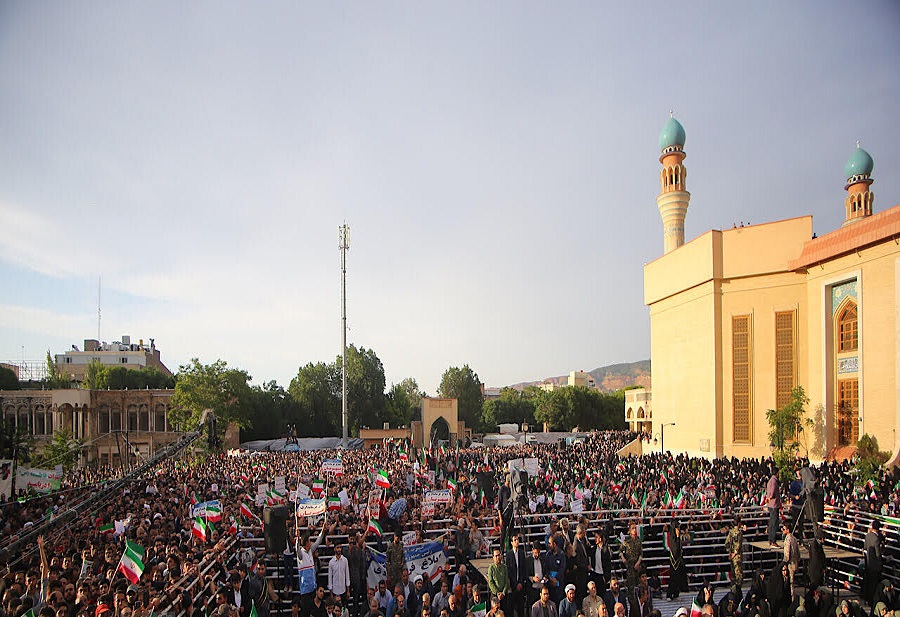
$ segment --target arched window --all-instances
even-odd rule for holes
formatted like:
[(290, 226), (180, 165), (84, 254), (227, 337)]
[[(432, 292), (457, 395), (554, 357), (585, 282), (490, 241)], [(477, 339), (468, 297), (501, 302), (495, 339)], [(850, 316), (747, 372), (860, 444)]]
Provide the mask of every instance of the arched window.
[(138, 431), (138, 418), (137, 407), (134, 405), (129, 405), (127, 412), (127, 429), (129, 432)]
[(143, 431), (149, 431), (150, 415), (148, 405), (143, 404), (139, 407), (138, 414), (138, 430)]
[(837, 323), (838, 339), (838, 352), (850, 352), (858, 350), (858, 320), (857, 307), (855, 303), (849, 302), (838, 315)]
[(110, 431), (122, 431), (122, 413), (119, 409), (115, 409), (111, 411), (110, 424)]
[(45, 435), (44, 419), (45, 415), (43, 411), (35, 411), (34, 416), (34, 435)]

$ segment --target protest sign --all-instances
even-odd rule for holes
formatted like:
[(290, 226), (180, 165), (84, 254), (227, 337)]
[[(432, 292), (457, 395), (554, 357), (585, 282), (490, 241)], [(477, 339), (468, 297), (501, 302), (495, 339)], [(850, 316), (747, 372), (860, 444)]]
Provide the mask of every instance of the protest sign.
[[(410, 574), (410, 581), (417, 575), (427, 576), (432, 582), (438, 579), (446, 567), (447, 558), (440, 543), (434, 542), (428, 542), (404, 547), (406, 567)], [(378, 582), (387, 578), (385, 554), (370, 548), (372, 557), (367, 574), (367, 582), (370, 587), (377, 588)]]

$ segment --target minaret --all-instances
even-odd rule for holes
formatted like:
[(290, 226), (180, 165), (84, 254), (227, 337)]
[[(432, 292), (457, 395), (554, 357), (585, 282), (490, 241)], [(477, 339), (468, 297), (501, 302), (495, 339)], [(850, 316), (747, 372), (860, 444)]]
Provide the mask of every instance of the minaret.
[(874, 198), (874, 194), (868, 189), (873, 182), (871, 175), (874, 165), (873, 159), (867, 151), (861, 148), (857, 140), (857, 145), (845, 166), (845, 174), (847, 181), (845, 189), (848, 193), (845, 203), (846, 214), (843, 226), (849, 225), (871, 215)]
[(671, 114), (660, 134), (659, 143), (661, 152), (660, 161), (663, 167), (660, 173), (661, 192), (657, 198), (658, 208), (664, 225), (664, 252), (668, 253), (684, 244), (684, 222), (691, 194), (685, 190), (686, 169), (683, 164), (685, 156), (683, 149), (685, 142), (685, 132), (683, 127)]

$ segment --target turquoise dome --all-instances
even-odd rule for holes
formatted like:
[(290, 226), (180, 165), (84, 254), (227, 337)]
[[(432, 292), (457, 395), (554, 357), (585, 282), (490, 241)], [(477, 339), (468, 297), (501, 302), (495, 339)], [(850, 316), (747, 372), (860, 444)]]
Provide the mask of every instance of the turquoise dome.
[(667, 121), (662, 130), (659, 137), (659, 146), (661, 151), (671, 146), (679, 145), (683, 147), (685, 143), (685, 131), (683, 127), (674, 117), (670, 117)]
[(870, 154), (865, 150), (858, 146), (851, 155), (845, 166), (845, 177), (849, 179), (854, 176), (861, 175), (870, 176), (873, 170), (874, 162)]

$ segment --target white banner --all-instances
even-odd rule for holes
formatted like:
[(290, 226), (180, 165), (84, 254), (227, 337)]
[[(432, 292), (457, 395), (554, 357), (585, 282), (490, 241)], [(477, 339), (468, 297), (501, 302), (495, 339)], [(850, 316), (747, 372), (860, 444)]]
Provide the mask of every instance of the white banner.
[(565, 506), (566, 500), (565, 494), (559, 491), (555, 491), (553, 501), (554, 505), (559, 506)]
[[(436, 542), (427, 542), (422, 544), (418, 544), (404, 547), (406, 566), (410, 574), (411, 581), (418, 574), (429, 577), (432, 582), (438, 579), (446, 567), (447, 560), (441, 544)], [(367, 575), (367, 582), (370, 587), (377, 588), (379, 581), (387, 578), (384, 554), (370, 548), (372, 559), (369, 564)]]
[(572, 513), (580, 514), (584, 511), (583, 502), (581, 499), (571, 500), (570, 509)]
[(296, 499), (304, 499), (309, 497), (311, 491), (309, 486), (306, 485), (300, 482), (296, 491)]
[(331, 473), (337, 475), (343, 475), (343, 464), (341, 459), (325, 459), (322, 464), (322, 473), (324, 474)]
[(62, 471), (27, 468), (19, 466), (17, 470), (16, 488), (30, 490), (41, 493), (47, 493), (60, 489), (60, 482), (62, 478)]
[(285, 476), (279, 476), (274, 479), (274, 487), (276, 491), (280, 494), (285, 494), (286, 490)]
[(324, 513), (326, 509), (326, 499), (302, 499), (297, 503), (296, 512), (297, 517), (308, 517)]
[(349, 496), (346, 489), (342, 489), (338, 494), (342, 507), (347, 507), (350, 505), (350, 501)]
[(452, 503), (452, 492), (448, 489), (443, 489), (441, 490), (434, 490), (425, 492), (425, 496), (424, 501), (427, 503)]

